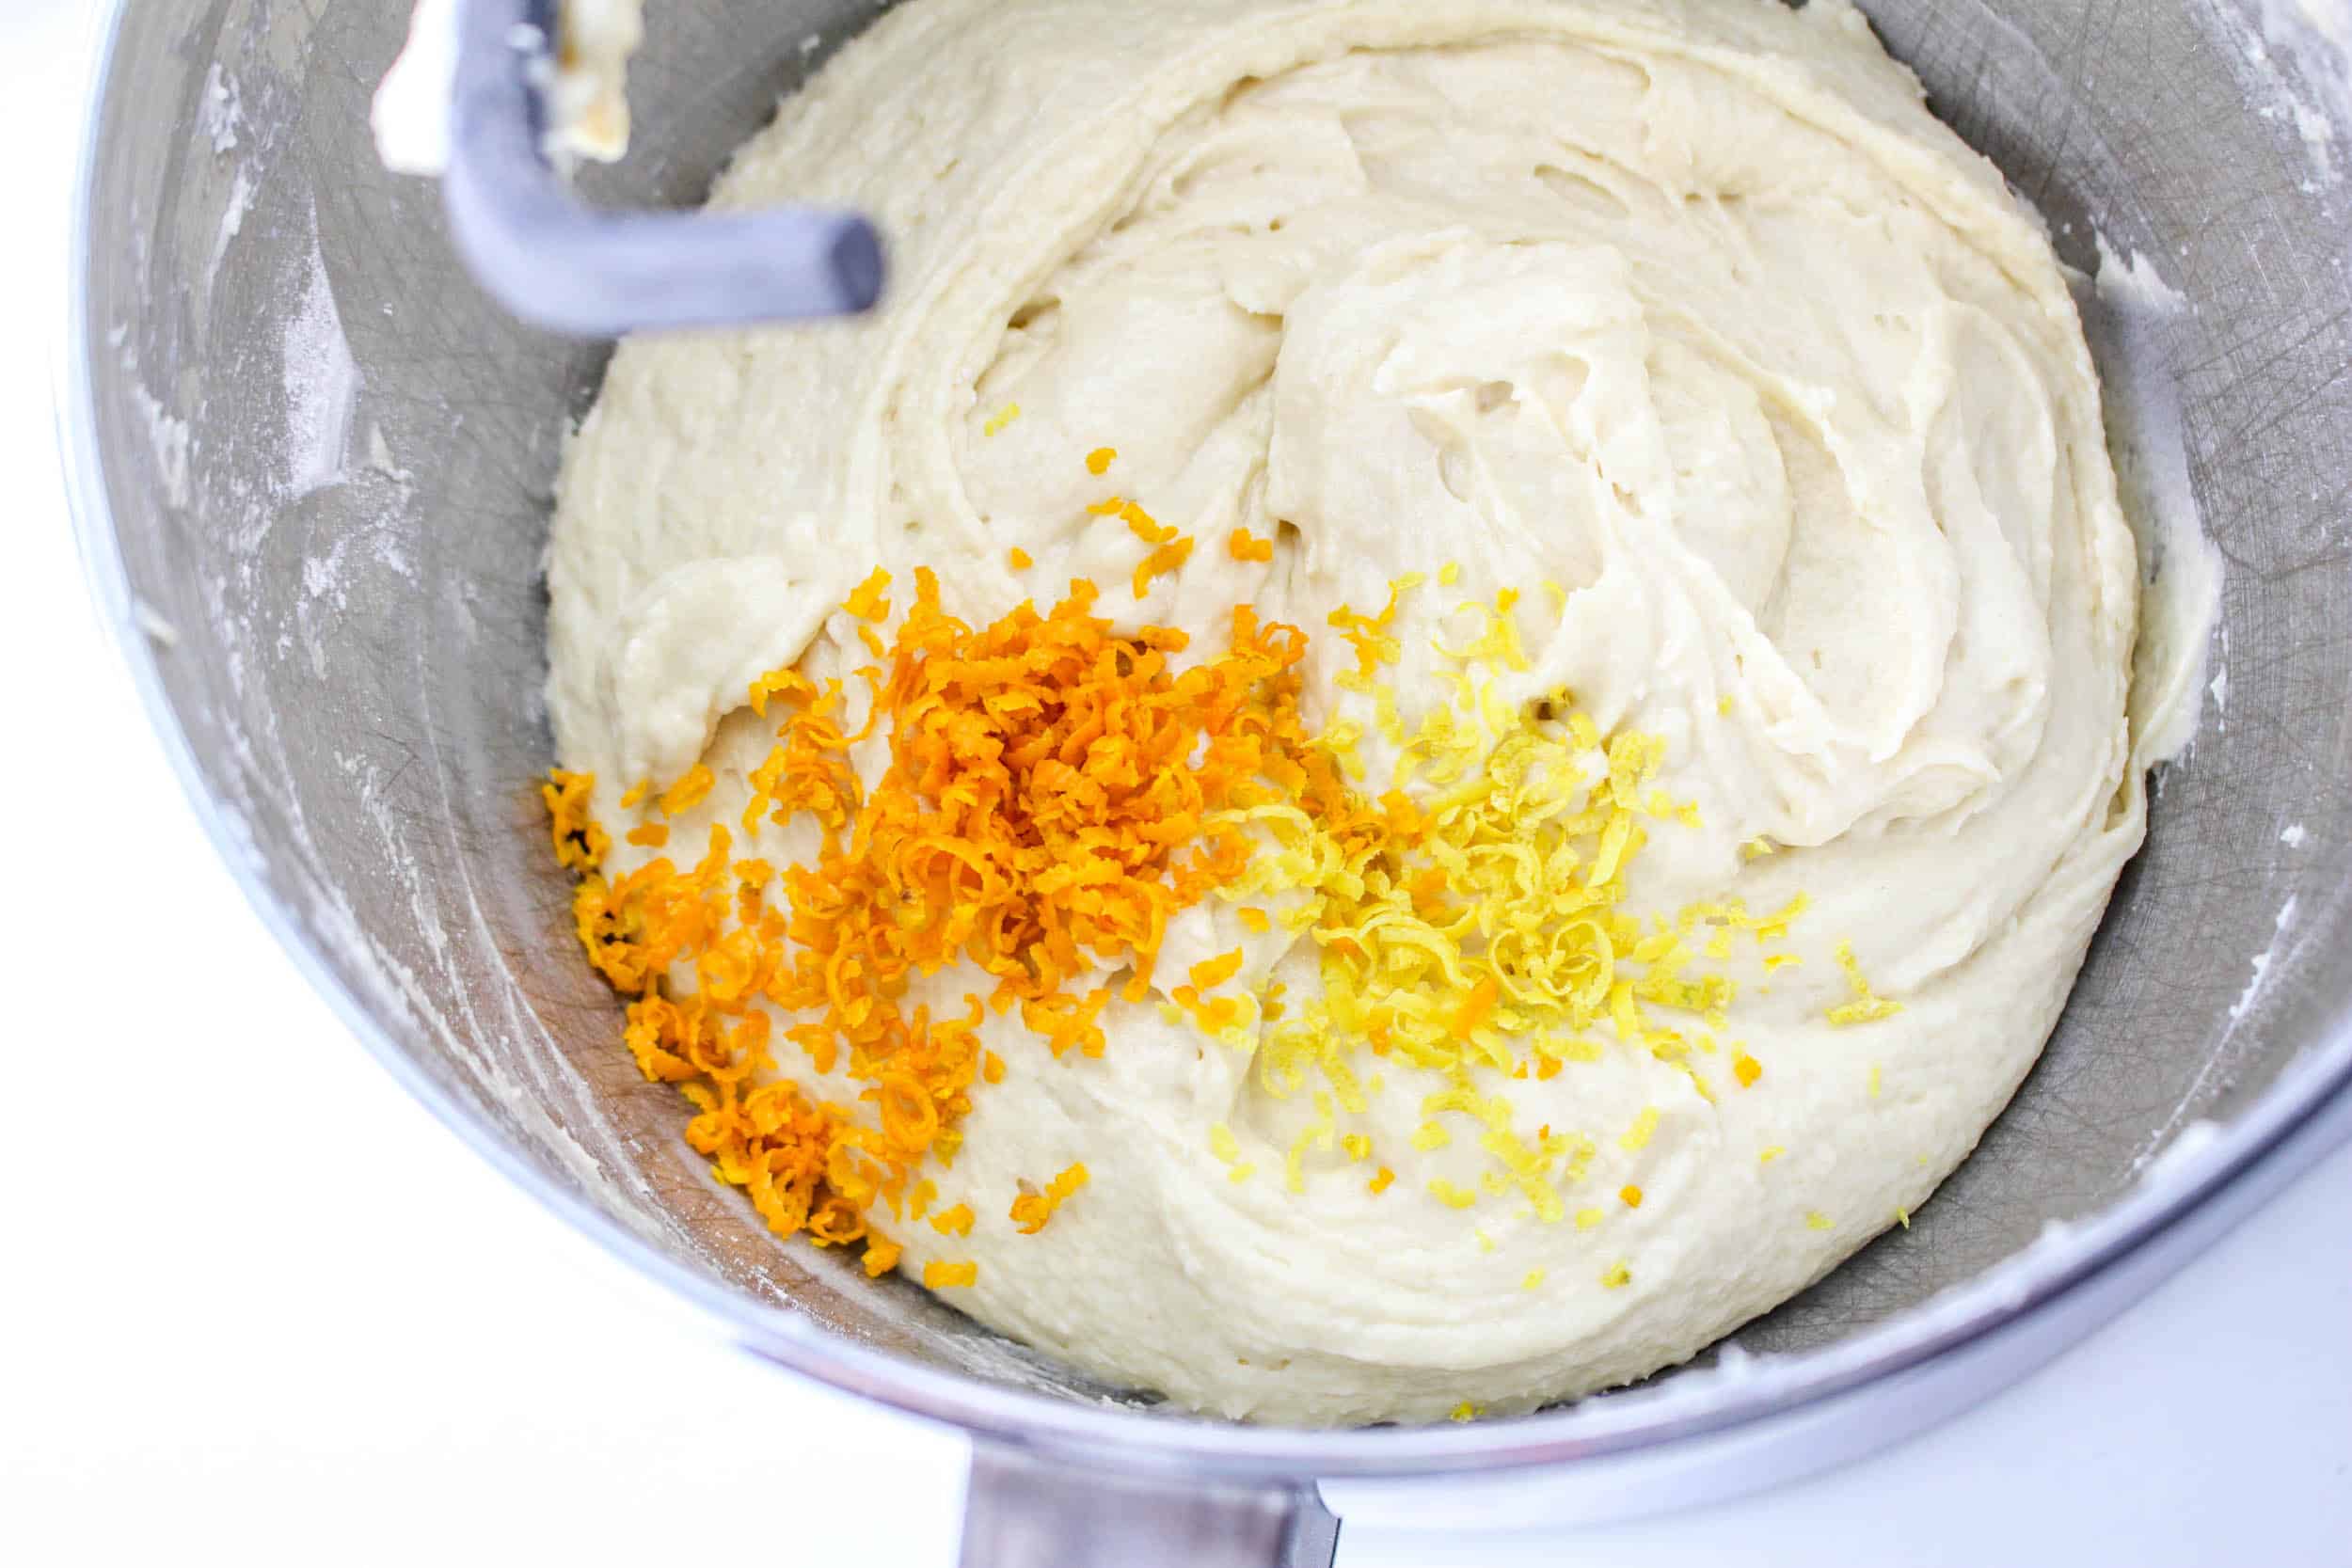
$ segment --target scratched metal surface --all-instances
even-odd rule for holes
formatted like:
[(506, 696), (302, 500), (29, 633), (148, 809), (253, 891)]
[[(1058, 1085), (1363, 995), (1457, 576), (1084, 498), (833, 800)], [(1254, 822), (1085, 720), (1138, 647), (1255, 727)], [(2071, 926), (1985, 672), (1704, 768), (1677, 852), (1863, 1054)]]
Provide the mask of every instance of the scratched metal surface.
[[(492, 1151), (585, 1200), (697, 1272), (858, 1340), (1000, 1384), (1114, 1399), (894, 1283), (878, 1286), (769, 1240), (681, 1148), (675, 1101), (641, 1082), (614, 1042), (613, 1004), (577, 960), (530, 784), (547, 764), (540, 555), (562, 432), (594, 392), (603, 353), (534, 336), (491, 309), (453, 263), (431, 187), (380, 173), (364, 133), (370, 89), (399, 43), (402, 7), (372, 0), (151, 0), (130, 8), (101, 125), (87, 272), (99, 450), (130, 586), (171, 639), (154, 639), (165, 692), (240, 860), (321, 963), (397, 1045), (398, 1060), (478, 1116)], [(2227, 558), (2228, 710), (2161, 779), (2151, 847), (2128, 874), (2047, 1057), (1973, 1160), (1918, 1218), (1740, 1338), (1758, 1350), (1819, 1347), (1914, 1305), (2129, 1189), (2145, 1156), (2192, 1117), (2227, 1117), (2344, 1020), (2352, 976), (2352, 531), (2344, 504), (2352, 465), (2352, 309), (2344, 198), (2298, 131), (2292, 106), (2334, 103), (2328, 59), (2261, 48), (2259, 16), (2231, 0), (1887, 0), (1867, 8), (1947, 118), (2043, 211), (2069, 261), (2094, 269), (2093, 231), (2149, 258), (2198, 308), (2106, 369), (2173, 388), (2204, 524)], [(751, 6), (665, 0), (634, 79), (641, 154), (587, 182), (603, 198), (691, 202), (734, 146), (873, 8), (858, 0)], [(2233, 1018), (2260, 953), (2271, 983)]]

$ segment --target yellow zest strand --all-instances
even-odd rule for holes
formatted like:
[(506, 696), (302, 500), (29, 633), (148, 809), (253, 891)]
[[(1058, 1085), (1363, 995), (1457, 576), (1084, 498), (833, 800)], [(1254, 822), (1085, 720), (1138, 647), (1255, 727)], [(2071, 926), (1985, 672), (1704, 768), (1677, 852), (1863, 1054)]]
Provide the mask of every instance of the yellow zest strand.
[(1850, 942), (1840, 941), (1835, 950), (1835, 958), (1846, 977), (1854, 1000), (1830, 1009), (1827, 1016), (1833, 1026), (1847, 1027), (1879, 1021), (1895, 1016), (1903, 1010), (1902, 1004), (1877, 996), (1863, 974)]

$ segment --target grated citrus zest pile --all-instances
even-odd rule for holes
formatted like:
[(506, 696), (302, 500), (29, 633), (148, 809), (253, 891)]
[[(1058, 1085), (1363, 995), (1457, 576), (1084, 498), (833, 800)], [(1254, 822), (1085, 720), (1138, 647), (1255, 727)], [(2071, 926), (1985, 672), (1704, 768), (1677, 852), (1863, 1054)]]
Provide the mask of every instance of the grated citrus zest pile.
[[(751, 772), (742, 829), (808, 816), (822, 835), (814, 862), (784, 869), (733, 855), (729, 827), (712, 823), (706, 856), (690, 867), (661, 857), (612, 879), (596, 872), (611, 841), (587, 816), (593, 779), (558, 771), (544, 788), (558, 859), (586, 874), (575, 895), (575, 924), (592, 964), (631, 1002), (625, 1038), (647, 1077), (677, 1084), (698, 1109), (687, 1137), (781, 1234), (889, 1247), (865, 1216), (878, 1199), (898, 1212), (922, 1160), (952, 1161), (975, 1077), (1002, 1068), (983, 1061), (977, 1032), (987, 1009), (1018, 1013), (1056, 1053), (1100, 1054), (1110, 987), (1079, 982), (1124, 967), (1129, 1000), (1146, 995), (1168, 917), (1243, 872), (1248, 846), (1225, 816), (1331, 782), (1308, 747), (1295, 711), (1304, 637), (1237, 609), (1227, 653), (1178, 671), (1184, 634), (1154, 627), (1123, 637), (1092, 612), (1097, 591), (1081, 579), (1049, 614), (1028, 606), (977, 630), (943, 611), (934, 576), (922, 570), (861, 732), (845, 731), (845, 693), (783, 669), (752, 683), (751, 707), (784, 714), (771, 756)], [(821, 1076), (845, 1067), (859, 1103), (823, 1102), (779, 1078), (766, 1003), (807, 1021), (782, 1030)], [(992, 982), (957, 1018), (900, 1006), (910, 980), (967, 960)], [(870, 735), (885, 735), (890, 762), (876, 788), (864, 791), (849, 753)], [(889, 575), (877, 571), (843, 606), (862, 624), (887, 617)], [(702, 802), (715, 781), (702, 764), (660, 798), (672, 816)], [(1048, 1189), (1046, 1214), (1086, 1178), (1075, 1165)], [(1200, 965), (1200, 982), (1221, 983), (1240, 963)]]
[[(1448, 694), (1408, 728), (1382, 671), (1400, 662), (1399, 609), (1427, 579), (1400, 577), (1377, 614), (1342, 608), (1327, 618), (1355, 658), (1335, 683), (1371, 708), (1309, 736), (1299, 716), (1306, 634), (1235, 608), (1226, 652), (1185, 666), (1186, 634), (1159, 626), (1117, 633), (1084, 578), (1046, 613), (1028, 604), (982, 628), (947, 615), (927, 568), (895, 632), (890, 573), (877, 569), (841, 605), (874, 657), (858, 729), (851, 693), (783, 668), (750, 684), (751, 709), (780, 721), (736, 827), (813, 823), (820, 848), (801, 865), (736, 857), (730, 825), (712, 821), (702, 855), (604, 874), (612, 836), (593, 818), (594, 777), (555, 770), (542, 789), (558, 863), (580, 874), (574, 921), (592, 965), (630, 1000), (624, 1039), (647, 1078), (675, 1084), (696, 1109), (686, 1137), (777, 1231), (830, 1245), (863, 1241), (869, 1274), (896, 1269), (902, 1254), (873, 1212), (968, 1237), (977, 1218), (969, 1203), (936, 1212), (923, 1163), (952, 1166), (976, 1081), (999, 1082), (1005, 1064), (978, 1043), (984, 1019), (1011, 1013), (1057, 1056), (1103, 1054), (1106, 1006), (1148, 998), (1170, 917), (1212, 895), (1233, 903), (1245, 931), (1302, 935), (1320, 970), (1321, 995), (1291, 1004), (1279, 984), (1228, 990), (1247, 966), (1242, 948), (1191, 964), (1161, 1010), (1253, 1055), (1257, 1084), (1278, 1101), (1305, 1094), (1313, 1113), (1287, 1148), (1284, 1186), (1303, 1193), (1310, 1162), (1371, 1162), (1372, 1139), (1343, 1125), (1382, 1090), (1363, 1053), (1429, 1075), (1415, 1148), (1449, 1148), (1458, 1128), (1489, 1163), (1474, 1184), (1428, 1180), (1429, 1198), (1454, 1211), (1510, 1196), (1553, 1224), (1600, 1150), (1584, 1132), (1520, 1130), (1486, 1075), (1548, 1080), (1616, 1046), (1670, 1065), (1713, 1101), (1693, 1058), (1721, 1053), (1743, 1090), (1764, 1075), (1740, 1042), (1717, 1043), (1739, 987), (1700, 961), (1727, 959), (1737, 932), (1770, 949), (1807, 910), (1804, 895), (1760, 917), (1734, 899), (1640, 920), (1626, 908), (1628, 878), (1660, 822), (1696, 827), (1698, 809), (1654, 787), (1667, 747), (1658, 736), (1603, 732), (1565, 689), (1516, 705), (1499, 689), (1527, 669), (1511, 590), (1460, 605), (1432, 646)], [(659, 850), (722, 782), (700, 762), (665, 788), (638, 784), (622, 808), (660, 814), (626, 832), (629, 845)], [(1130, 582), (1136, 599), (1190, 558), (1194, 542), (1129, 499), (1089, 505), (1149, 546)], [(1091, 1178), (1078, 1162), (1038, 1189), (1023, 1181), (1007, 1218), (1034, 1236)], [(906, 1002), (912, 981), (968, 963), (983, 979), (949, 1017)], [(1827, 1014), (1839, 1026), (1893, 1016), (1843, 942), (1836, 953), (1853, 997)], [(1237, 1184), (1257, 1169), (1221, 1122), (1209, 1148)], [(975, 1285), (977, 1263), (930, 1261), (922, 1275), (931, 1289)], [(1359, 748), (1375, 729), (1397, 757), (1391, 779), (1373, 782)], [(781, 1043), (796, 1047), (838, 1100), (784, 1076)], [(1661, 1123), (1652, 1105), (1614, 1143), (1639, 1153)], [(1272, 544), (1235, 529), (1228, 554), (1270, 562)], [(871, 789), (851, 758), (868, 745), (887, 754)], [(1365, 1183), (1375, 1196), (1397, 1181), (1385, 1164)], [(1086, 463), (1100, 477), (1118, 454), (1102, 447)], [(1578, 1229), (1603, 1224), (1601, 1209), (1574, 1211)], [(1767, 950), (1768, 974), (1802, 960)]]
[[(1509, 1101), (1475, 1089), (1476, 1073), (1550, 1080), (1569, 1063), (1601, 1060), (1600, 1034), (1677, 1069), (1706, 1099), (1713, 1092), (1691, 1059), (1715, 1051), (1738, 987), (1697, 967), (1703, 948), (1724, 957), (1735, 929), (1777, 942), (1805, 909), (1802, 897), (1768, 917), (1752, 916), (1739, 902), (1693, 906), (1646, 927), (1624, 909), (1629, 874), (1648, 841), (1651, 822), (1692, 823), (1695, 811), (1653, 787), (1665, 743), (1631, 731), (1607, 736), (1563, 692), (1517, 709), (1496, 697), (1497, 681), (1524, 669), (1509, 591), (1459, 607), (1470, 632), (1432, 648), (1454, 665), (1452, 703), (1434, 707), (1408, 732), (1379, 673), (1399, 659), (1398, 608), (1426, 579), (1400, 577), (1376, 615), (1343, 608), (1328, 618), (1357, 656), (1339, 684), (1365, 698), (1400, 757), (1388, 793), (1315, 817), (1276, 806), (1237, 814), (1268, 843), (1219, 897), (1259, 904), (1305, 892), (1286, 921), (1318, 946), (1324, 995), (1257, 1034), (1241, 1022), (1221, 1031), (1232, 1044), (1255, 1049), (1258, 1079), (1268, 1095), (1287, 1099), (1318, 1078), (1346, 1114), (1369, 1108), (1356, 1060), (1359, 1050), (1437, 1074), (1452, 1087), (1430, 1098), (1413, 1145), (1426, 1152), (1453, 1141), (1442, 1117), (1460, 1116), (1492, 1164), (1480, 1187), (1432, 1186), (1440, 1204), (1468, 1209), (1488, 1194), (1516, 1193), (1547, 1223), (1567, 1217), (1559, 1188), (1578, 1181), (1596, 1153), (1589, 1136), (1545, 1128), (1530, 1136), (1513, 1128)], [(1341, 721), (1319, 736), (1319, 748), (1345, 776), (1358, 732)]]

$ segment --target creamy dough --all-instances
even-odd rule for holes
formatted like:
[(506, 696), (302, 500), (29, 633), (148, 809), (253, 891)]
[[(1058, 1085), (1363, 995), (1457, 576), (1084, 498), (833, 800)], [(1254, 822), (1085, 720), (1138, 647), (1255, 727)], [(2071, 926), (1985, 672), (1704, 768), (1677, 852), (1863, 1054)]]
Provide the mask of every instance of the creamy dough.
[[(1245, 1059), (1142, 1006), (1113, 1006), (1105, 1057), (1057, 1062), (1013, 1022), (987, 1026), (1010, 1072), (981, 1094), (940, 1196), (980, 1216), (968, 1241), (897, 1226), (910, 1259), (977, 1259), (980, 1276), (953, 1305), (1097, 1373), (1230, 1416), (1318, 1423), (1525, 1409), (1668, 1366), (1807, 1285), (1926, 1196), (1967, 1153), (2036, 1057), (2144, 818), (2126, 712), (2137, 581), (2080, 324), (2042, 232), (1990, 167), (1940, 125), (1846, 0), (918, 0), (885, 16), (784, 109), (721, 183), (721, 207), (807, 200), (870, 211), (894, 247), (890, 302), (858, 324), (627, 343), (566, 460), (552, 548), (551, 705), (564, 766), (596, 772), (608, 821), (622, 784), (709, 761), (722, 784), (681, 838), (735, 816), (771, 731), (740, 710), (748, 681), (782, 662), (841, 676), (867, 660), (834, 606), (873, 567), (937, 566), (952, 610), (977, 624), (1086, 575), (1123, 624), (1176, 624), (1214, 647), (1236, 601), (1310, 629), (1312, 717), (1371, 716), (1330, 680), (1352, 657), (1324, 620), (1340, 604), (1377, 609), (1397, 576), (1460, 563), (1454, 588), (1409, 594), (1398, 626), (1405, 719), (1443, 699), (1427, 648), (1449, 605), (1512, 586), (1532, 669), (1502, 689), (1515, 702), (1565, 684), (1599, 721), (1667, 739), (1666, 787), (1700, 804), (1703, 827), (1655, 833), (1633, 887), (1645, 911), (1730, 895), (1761, 911), (1810, 895), (1789, 947), (1806, 961), (1767, 977), (1750, 943), (1723, 968), (1743, 985), (1730, 1025), (1766, 1071), (1741, 1090), (1717, 1057), (1711, 1104), (1681, 1071), (1629, 1049), (1543, 1082), (1493, 1080), (1521, 1122), (1583, 1131), (1601, 1151), (1568, 1205), (1606, 1210), (1590, 1230), (1491, 1197), (1466, 1213), (1426, 1196), (1430, 1178), (1474, 1185), (1486, 1162), (1470, 1138), (1416, 1150), (1425, 1078), (1392, 1068), (1359, 1129), (1398, 1178), (1379, 1197), (1343, 1155), (1310, 1158), (1304, 1195), (1285, 1191), (1281, 1161), (1314, 1108), (1264, 1094)], [(1282, 929), (1252, 936), (1215, 899), (1177, 923), (1159, 972), (1243, 944), (1246, 974), (1314, 987), (1314, 963)], [(1084, 507), (1116, 489), (1204, 543), (1140, 605), (1124, 587), (1143, 545)], [(1013, 1233), (1010, 1196), (1081, 1159), (1093, 1180), (1038, 1237)], [(1840, 939), (1899, 1017), (1840, 1030)], [(1236, 525), (1279, 542), (1270, 565), (1237, 564), (1216, 546)], [(1208, 1145), (1221, 1121), (1263, 1174), (1237, 1184)], [(953, 973), (918, 990), (954, 1013), (972, 978)], [(806, 854), (804, 835), (765, 830), (757, 853)], [(1121, 454), (1104, 480), (1080, 460), (1104, 444)]]

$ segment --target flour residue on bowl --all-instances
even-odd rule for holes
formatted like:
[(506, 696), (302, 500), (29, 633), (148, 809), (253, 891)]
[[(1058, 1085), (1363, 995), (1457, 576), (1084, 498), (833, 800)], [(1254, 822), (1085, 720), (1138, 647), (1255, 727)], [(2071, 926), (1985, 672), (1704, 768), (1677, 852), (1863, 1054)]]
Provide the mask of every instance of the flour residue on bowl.
[(288, 424), (286, 451), (290, 499), (297, 499), (344, 480), (354, 415), (361, 387), (360, 373), (344, 330), (314, 229), (308, 273), (300, 301), (287, 323), (282, 359)]
[(2229, 1019), (2233, 1027), (2240, 1022), (2253, 1007), (2262, 992), (2275, 956), (2298, 910), (2299, 895), (2290, 895), (2280, 908), (2274, 921), (2274, 929), (2278, 934), (2271, 944), (2252, 958), (2252, 974), (2245, 989), (2230, 1009)]
[(2093, 331), (2101, 349), (2105, 422), (2122, 499), (2138, 545), (2142, 585), (2141, 622), (2135, 657), (2132, 707), (2138, 768), (2145, 768), (2180, 755), (2194, 741), (2206, 691), (2226, 692), (2226, 674), (2213, 672), (2223, 574), (2222, 558), (2204, 531), (2188, 465), (2178, 392), (2166, 357), (2168, 331), (2195, 309), (2184, 293), (2165, 279), (2150, 257), (2118, 249), (2105, 235), (2097, 235), (2100, 267), (2090, 288)]
[(2249, 70), (2243, 79), (2254, 114), (2295, 134), (2310, 171), (2300, 185), (2305, 195), (2316, 195), (2336, 185), (2340, 178), (2337, 156), (2339, 130), (2352, 105), (2352, 10), (2340, 0), (2262, 0), (2258, 17), (2247, 17), (2238, 7), (2219, 3), (2210, 8), (2216, 25), (2241, 55)]

